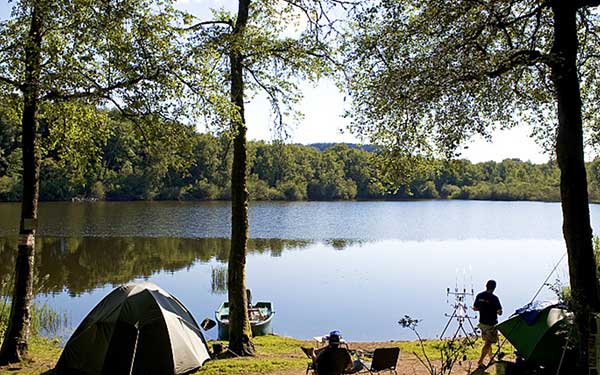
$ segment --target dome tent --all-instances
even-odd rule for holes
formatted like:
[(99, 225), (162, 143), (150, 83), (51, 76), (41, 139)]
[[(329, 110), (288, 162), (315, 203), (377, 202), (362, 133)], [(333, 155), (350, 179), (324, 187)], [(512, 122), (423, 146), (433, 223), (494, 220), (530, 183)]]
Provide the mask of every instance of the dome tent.
[(497, 325), (498, 329), (515, 348), (519, 356), (530, 363), (541, 365), (552, 370), (556, 370), (564, 354), (569, 354), (568, 336), (572, 329), (572, 323), (573, 314), (567, 310), (565, 306), (553, 301), (537, 302), (529, 304), (520, 309), (505, 321)]
[(186, 307), (174, 297), (159, 287), (151, 283), (131, 283), (117, 288), (105, 297), (85, 318), (68, 341), (56, 366), (56, 371), (60, 374), (184, 374), (199, 368), (210, 357), (205, 340), (198, 325)]

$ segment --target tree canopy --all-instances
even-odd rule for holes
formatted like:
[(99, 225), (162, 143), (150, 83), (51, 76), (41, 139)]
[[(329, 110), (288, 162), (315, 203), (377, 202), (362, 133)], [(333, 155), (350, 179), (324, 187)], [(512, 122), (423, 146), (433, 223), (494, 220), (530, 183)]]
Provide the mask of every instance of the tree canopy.
[[(13, 116), (8, 121), (20, 122), (22, 151), (22, 202), (19, 247), (15, 264), (15, 285), (11, 307), (10, 320), (0, 352), (0, 362), (20, 361), (27, 348), (31, 312), (35, 235), (38, 206), (40, 166), (40, 156), (45, 146), (70, 156), (80, 168), (75, 169), (80, 178), (84, 173), (81, 166), (91, 159), (107, 138), (107, 117), (93, 118), (106, 113), (95, 110), (97, 106), (109, 104), (130, 118), (141, 128), (146, 124), (163, 124), (196, 114), (190, 104), (206, 98), (189, 90), (179, 77), (185, 72), (187, 56), (182, 45), (186, 44), (176, 26), (184, 23), (183, 15), (173, 9), (171, 1), (163, 0), (108, 2), (104, 1), (68, 1), (24, 0), (14, 2), (10, 18), (0, 22), (0, 96), (12, 110)], [(94, 129), (87, 127), (89, 123), (104, 125)], [(48, 127), (48, 123), (59, 123), (63, 126)]]
[[(557, 57), (552, 52), (554, 24), (550, 1), (499, 1), (495, 0), (446, 2), (430, 1), (394, 1), (381, 0), (372, 3), (356, 16), (345, 46), (348, 86), (353, 101), (352, 126), (355, 132), (402, 155), (451, 156), (476, 133), (489, 139), (493, 130), (523, 124), (530, 126), (534, 136), (545, 145), (547, 150), (552, 150), (556, 133), (556, 91), (551, 81), (551, 64)], [(600, 72), (596, 69), (600, 22), (598, 13), (582, 7), (578, 12), (578, 32), (580, 36), (577, 60), (581, 80), (586, 125), (590, 128), (597, 127), (599, 118), (594, 103), (598, 102)]]
[(392, 153), (412, 157), (416, 154), (426, 158), (440, 153), (453, 157), (458, 146), (475, 134), (489, 136), (491, 129), (527, 122), (549, 148), (555, 147), (560, 174), (561, 207), (563, 214), (563, 232), (568, 254), (573, 307), (577, 328), (578, 359), (574, 373), (587, 374), (588, 340), (593, 328), (590, 324), (590, 314), (600, 312), (600, 291), (596, 274), (589, 214), (587, 181), (584, 159), (584, 125), (588, 130), (598, 126), (598, 113), (593, 109), (598, 100), (598, 75), (599, 17), (593, 8), (600, 4), (597, 0), (560, 1), (554, 0), (413, 1), (398, 2), (382, 0), (371, 4), (356, 17), (357, 30), (347, 43), (349, 88), (355, 104), (353, 128), (358, 132), (370, 138)]

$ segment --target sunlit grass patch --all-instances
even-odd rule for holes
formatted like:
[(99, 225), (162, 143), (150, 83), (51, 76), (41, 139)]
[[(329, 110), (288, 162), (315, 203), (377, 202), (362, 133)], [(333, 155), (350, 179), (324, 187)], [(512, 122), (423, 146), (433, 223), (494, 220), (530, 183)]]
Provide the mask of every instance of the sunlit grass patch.
[[(21, 363), (17, 364), (0, 367), (0, 375), (11, 374), (17, 373), (27, 375), (32, 374), (46, 374), (49, 370), (53, 369), (62, 351), (59, 340), (57, 339), (50, 339), (41, 335), (41, 333), (48, 335), (54, 335), (63, 327), (67, 326), (66, 314), (60, 314), (46, 304), (36, 304), (32, 305), (31, 329), (27, 359)], [(10, 304), (5, 300), (0, 302), (0, 345), (3, 339), (10, 312)]]
[[(309, 360), (300, 349), (301, 346), (309, 347), (314, 346), (314, 342), (273, 335), (252, 338), (256, 349), (256, 357), (250, 357), (214, 360), (207, 361), (195, 374), (200, 375), (233, 375), (266, 374), (279, 373), (294, 370), (303, 372)], [(0, 375), (17, 374), (29, 375), (46, 374), (52, 374), (51, 370), (60, 356), (62, 350), (57, 339), (52, 340), (36, 335), (32, 335), (30, 342), (29, 360), (17, 365), (0, 367)], [(391, 342), (350, 343), (351, 349), (360, 348), (368, 351), (378, 347), (387, 347), (396, 346), (401, 348), (401, 358), (407, 359), (414, 351), (422, 356), (422, 349), (418, 341), (389, 341)], [(428, 357), (433, 361), (440, 360), (440, 349), (443, 344), (442, 340), (424, 340), (423, 344)], [(466, 352), (467, 360), (472, 361), (478, 359), (483, 343), (479, 339), (475, 345)], [(511, 353), (512, 349), (508, 344), (502, 348), (504, 352)], [(226, 342), (218, 341), (226, 346)], [(217, 341), (208, 343), (211, 345)], [(4, 333), (0, 329), (0, 334)]]
[[(199, 374), (206, 375), (251, 374), (265, 374), (280, 371), (299, 369), (305, 369), (308, 360), (300, 349), (300, 346), (311, 346), (312, 343), (287, 337), (283, 337), (274, 335), (267, 335), (253, 338), (253, 342), (256, 350), (256, 356), (252, 357), (225, 359), (213, 360), (206, 362), (204, 366), (196, 372)], [(217, 341), (225, 345), (227, 342)], [(218, 342), (216, 341), (209, 344)]]
[(279, 371), (298, 369), (302, 369), (306, 368), (306, 360), (295, 359), (291, 358), (238, 358), (208, 361), (196, 374), (209, 375), (258, 374), (266, 374)]
[[(415, 353), (421, 356), (423, 355), (423, 349), (430, 360), (439, 360), (441, 357), (441, 351), (442, 347), (447, 342), (446, 340), (433, 339), (429, 340), (423, 340), (423, 348), (418, 341), (408, 341), (394, 342), (390, 343), (390, 346), (396, 346), (400, 347), (401, 351), (404, 355), (412, 355)], [(466, 360), (477, 360), (480, 356), (483, 345), (483, 339), (479, 339), (471, 346), (467, 346), (464, 353), (466, 356)], [(514, 349), (510, 343), (502, 341), (505, 341), (501, 336), (499, 343), (503, 343), (501, 351), (504, 356), (510, 356), (514, 353)], [(499, 345), (495, 344), (493, 346), (494, 353), (495, 353)]]
[[(63, 349), (59, 347), (59, 343), (57, 339), (52, 340), (40, 336), (34, 335), (30, 338), (29, 347), (28, 359), (18, 364), (11, 365), (0, 367), (0, 375), (17, 374), (29, 375), (48, 374), (52, 374), (51, 369), (53, 369)], [(4, 332), (0, 332), (3, 336)]]

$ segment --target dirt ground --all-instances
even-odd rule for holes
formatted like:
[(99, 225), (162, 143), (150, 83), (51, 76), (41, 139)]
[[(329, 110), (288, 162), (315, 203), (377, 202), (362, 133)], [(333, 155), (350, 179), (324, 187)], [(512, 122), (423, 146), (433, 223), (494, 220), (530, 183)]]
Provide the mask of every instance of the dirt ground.
[[(416, 358), (410, 358), (407, 354), (404, 358), (400, 358), (398, 363), (397, 370), (398, 375), (429, 375), (430, 373), (420, 364)], [(496, 373), (495, 372), (494, 366), (484, 372), (472, 372), (476, 365), (474, 361), (471, 363), (463, 363), (463, 365), (455, 367), (452, 371), (452, 375), (462, 375), (475, 374), (479, 375)], [(269, 375), (305, 375), (305, 370), (292, 370), (288, 371), (281, 371), (268, 374)], [(382, 374), (388, 374), (388, 372), (382, 372)]]
[[(396, 369), (398, 374), (399, 375), (430, 375), (430, 373), (419, 361), (412, 353), (401, 352)], [(477, 364), (476, 361), (467, 361), (460, 364), (456, 364), (452, 371), (452, 375), (467, 375), (471, 374), (476, 375), (495, 374), (495, 366), (493, 365), (485, 371), (476, 371)], [(387, 343), (381, 343), (374, 342), (370, 343), (349, 343), (349, 348), (352, 350), (357, 350), (372, 351), (379, 347), (385, 347)], [(305, 375), (306, 371), (304, 370), (292, 370), (290, 371), (281, 371), (268, 374), (269, 375)], [(433, 361), (433, 365), (439, 368), (441, 363)], [(382, 374), (388, 374), (388, 372), (382, 372)]]

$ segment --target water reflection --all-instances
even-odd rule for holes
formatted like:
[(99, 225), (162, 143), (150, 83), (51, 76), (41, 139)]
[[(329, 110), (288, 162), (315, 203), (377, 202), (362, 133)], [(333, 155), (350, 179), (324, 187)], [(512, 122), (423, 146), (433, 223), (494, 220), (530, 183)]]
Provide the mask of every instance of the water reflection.
[(211, 290), (212, 294), (227, 294), (227, 267), (223, 266), (211, 267)]
[[(499, 281), (498, 293), (507, 312), (526, 304), (565, 250), (562, 237), (560, 206), (553, 203), (509, 202), (427, 201), (420, 202), (252, 202), (249, 215), (251, 240), (247, 262), (247, 285), (252, 288), (255, 300), (266, 299), (274, 302), (277, 313), (274, 323), (275, 333), (307, 339), (339, 328), (351, 340), (413, 339), (411, 333), (401, 331), (396, 322), (405, 314), (424, 320), (421, 327), (424, 337), (436, 337), (447, 320), (446, 288), (470, 275), (478, 292), (488, 278)], [(226, 295), (226, 262), (228, 258), (230, 206), (228, 202), (139, 202), (121, 203), (99, 202), (95, 204), (45, 203), (40, 206), (39, 234), (36, 267), (38, 293), (35, 300), (67, 313), (74, 326), (117, 284), (146, 279), (163, 287), (181, 300), (197, 318), (211, 317)], [(15, 204), (0, 204), (0, 282), (8, 280), (13, 271), (16, 238), (1, 237), (17, 235), (19, 206)], [(592, 217), (600, 217), (600, 205), (590, 205)]]
[[(222, 238), (176, 238), (164, 237), (160, 238), (128, 237), (42, 237), (37, 240), (36, 274), (40, 282), (37, 283), (40, 293), (53, 294), (67, 291), (70, 296), (75, 296), (106, 285), (117, 285), (139, 278), (147, 278), (161, 271), (173, 273), (191, 267), (197, 262), (208, 262), (213, 259), (220, 263), (227, 263), (231, 240)], [(304, 248), (314, 241), (270, 239), (251, 239), (248, 245), (248, 253), (253, 254), (263, 254), (279, 258), (284, 251)], [(8, 237), (0, 237), (0, 281), (7, 282), (13, 271), (16, 248), (16, 238)], [(226, 268), (221, 266), (213, 268), (213, 292), (221, 294), (226, 290)], [(350, 241), (343, 241), (338, 245), (342, 247), (349, 245)]]
[[(254, 300), (273, 300), (277, 314), (274, 324), (275, 332), (283, 335), (307, 339), (338, 328), (351, 340), (413, 339), (411, 333), (400, 330), (396, 321), (406, 314), (423, 320), (420, 330), (424, 337), (436, 337), (447, 322), (446, 314), (451, 312), (446, 293), (447, 287), (473, 285), (478, 293), (488, 278), (499, 281), (498, 292), (507, 314), (528, 302), (564, 252), (564, 242), (535, 240), (523, 241), (472, 240), (464, 241), (389, 241), (367, 242), (333, 241), (254, 240), (249, 245), (247, 264), (247, 285), (253, 290)], [(169, 238), (130, 238), (49, 237), (40, 239), (36, 274), (49, 276), (45, 281), (36, 283), (41, 291), (35, 300), (67, 314), (73, 327), (117, 284), (146, 279), (159, 285), (182, 301), (197, 319), (214, 316), (214, 311), (226, 297), (226, 263), (229, 240), (216, 238), (191, 239)], [(15, 239), (0, 239), (0, 277), (5, 278), (12, 273)], [(566, 275), (563, 264), (561, 274)]]

